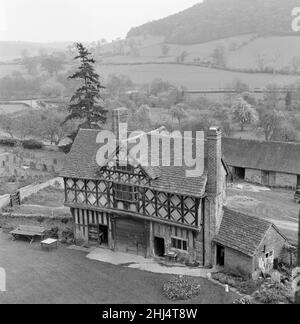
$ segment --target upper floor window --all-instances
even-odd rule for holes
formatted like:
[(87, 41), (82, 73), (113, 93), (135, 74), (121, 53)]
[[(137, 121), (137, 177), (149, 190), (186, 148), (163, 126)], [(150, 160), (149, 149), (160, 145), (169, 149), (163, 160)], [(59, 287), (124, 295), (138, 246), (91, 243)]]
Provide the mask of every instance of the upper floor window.
[(122, 201), (129, 202), (137, 202), (138, 198), (136, 187), (120, 184), (114, 184), (115, 199)]
[(119, 171), (130, 173), (134, 173), (135, 171), (134, 167), (129, 164), (125, 165), (123, 165), (117, 164), (116, 170), (117, 169)]

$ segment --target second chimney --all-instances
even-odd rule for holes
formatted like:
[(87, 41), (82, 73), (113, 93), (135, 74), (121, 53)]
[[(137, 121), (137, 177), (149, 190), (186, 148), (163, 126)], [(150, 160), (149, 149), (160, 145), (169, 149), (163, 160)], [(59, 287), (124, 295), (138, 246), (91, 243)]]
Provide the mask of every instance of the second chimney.
[(127, 124), (128, 122), (128, 114), (129, 116), (128, 109), (126, 108), (117, 108), (112, 111), (112, 130), (116, 137), (118, 142), (120, 139), (120, 132), (122, 131), (120, 127), (121, 124)]

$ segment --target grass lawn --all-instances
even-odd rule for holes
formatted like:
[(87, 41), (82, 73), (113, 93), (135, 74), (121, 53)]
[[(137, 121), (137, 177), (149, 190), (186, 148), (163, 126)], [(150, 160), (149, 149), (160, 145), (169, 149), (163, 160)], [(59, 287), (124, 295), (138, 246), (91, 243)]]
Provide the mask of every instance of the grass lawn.
[(228, 207), (243, 213), (266, 219), (274, 223), (287, 237), (293, 243), (297, 244), (298, 232), (298, 218), (300, 205), (295, 203), (293, 199), (294, 195), (294, 191), (282, 189), (263, 190), (259, 190), (260, 187), (250, 185), (246, 185), (243, 189), (238, 189), (235, 185), (227, 190), (228, 198)]
[[(167, 304), (171, 302), (162, 295), (162, 286), (172, 276), (150, 273), (119, 266), (115, 266), (87, 259), (84, 252), (75, 251), (62, 247), (52, 252), (42, 251), (37, 243), (30, 246), (28, 242), (22, 241), (12, 241), (7, 235), (0, 232), (0, 266), (6, 270), (7, 280), (7, 292), (0, 294), (0, 304), (15, 303), (30, 303), (34, 304), (41, 303), (90, 303), (94, 304), (113, 303), (147, 304), (152, 303)], [(198, 278), (202, 291), (198, 297), (186, 302), (195, 304), (212, 303), (231, 303), (237, 296), (232, 293), (227, 294), (223, 288), (204, 279)]]

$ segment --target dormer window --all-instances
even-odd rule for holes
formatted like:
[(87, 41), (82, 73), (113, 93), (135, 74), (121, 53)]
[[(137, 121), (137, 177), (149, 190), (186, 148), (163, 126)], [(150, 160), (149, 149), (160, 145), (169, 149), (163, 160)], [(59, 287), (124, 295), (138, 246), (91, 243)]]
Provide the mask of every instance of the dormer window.
[(116, 170), (128, 173), (134, 174), (135, 170), (133, 166), (129, 164), (123, 165), (118, 164), (116, 168)]

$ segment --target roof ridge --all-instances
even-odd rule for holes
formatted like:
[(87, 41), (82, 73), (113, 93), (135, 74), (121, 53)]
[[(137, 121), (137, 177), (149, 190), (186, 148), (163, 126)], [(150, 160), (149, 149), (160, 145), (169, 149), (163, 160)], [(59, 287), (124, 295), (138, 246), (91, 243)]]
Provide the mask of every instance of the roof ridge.
[(250, 139), (239, 138), (227, 137), (223, 137), (223, 139), (228, 140), (242, 141), (247, 142), (253, 142), (263, 144), (275, 144), (292, 145), (300, 145), (300, 142), (293, 142), (275, 141), (271, 141)]

